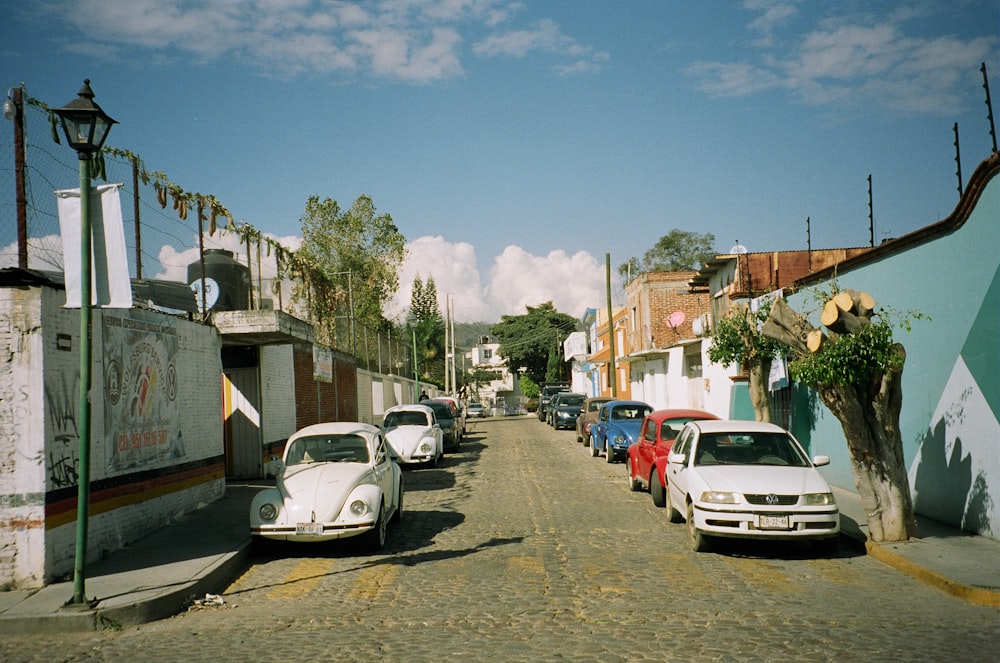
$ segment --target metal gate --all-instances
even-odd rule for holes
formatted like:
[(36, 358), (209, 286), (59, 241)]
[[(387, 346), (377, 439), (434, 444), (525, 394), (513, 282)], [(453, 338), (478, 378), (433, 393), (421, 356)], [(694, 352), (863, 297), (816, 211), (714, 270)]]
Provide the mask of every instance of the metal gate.
[(259, 368), (246, 368), (226, 369), (223, 374), (223, 387), (224, 443), (227, 478), (244, 479), (263, 477), (262, 458), (262, 441), (260, 407)]

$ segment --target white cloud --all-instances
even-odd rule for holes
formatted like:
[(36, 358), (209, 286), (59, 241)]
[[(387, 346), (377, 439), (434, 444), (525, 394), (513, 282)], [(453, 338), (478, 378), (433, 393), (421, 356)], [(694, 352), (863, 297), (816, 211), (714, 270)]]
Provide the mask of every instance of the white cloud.
[(455, 319), (460, 322), (498, 322), (502, 315), (520, 315), (526, 312), (526, 306), (534, 306), (551, 301), (558, 311), (580, 318), (587, 308), (595, 307), (604, 301), (605, 267), (588, 253), (580, 252), (571, 256), (562, 251), (554, 251), (545, 256), (535, 256), (516, 246), (509, 246), (495, 260), (484, 283), (478, 266), (474, 246), (464, 242), (450, 242), (439, 236), (425, 236), (407, 243), (408, 255), (400, 269), (400, 289), (395, 298), (386, 307), (386, 317), (402, 322), (410, 302), (413, 281), (418, 275), (424, 282), (433, 277), (443, 315), (447, 295), (452, 298)]
[[(144, 0), (117, 3), (100, 0), (54, 0), (36, 9), (64, 22), (77, 33), (89, 36), (85, 41), (66, 39), (67, 50), (111, 58), (122, 57), (120, 51), (137, 48), (145, 51), (146, 61), (191, 56), (207, 63), (223, 59), (238, 60), (271, 75), (324, 74), (363, 75), (425, 84), (462, 75), (463, 45), (512, 20), (524, 7), (523, 3), (500, 0), (440, 0), (432, 3), (391, 0), (373, 0), (361, 3), (312, 0), (205, 0), (185, 3)], [(527, 29), (510, 29), (504, 34), (485, 38), (475, 50), (481, 54), (513, 54), (521, 58), (537, 48), (573, 60), (587, 59), (598, 63), (607, 57), (565, 35), (553, 21), (544, 19)], [(569, 66), (575, 71), (590, 70), (577, 64)]]
[(750, 0), (744, 6), (761, 14), (747, 29), (765, 35), (754, 44), (760, 49), (758, 57), (736, 62), (696, 62), (686, 69), (701, 91), (717, 97), (742, 97), (777, 88), (786, 89), (809, 106), (830, 105), (843, 110), (883, 108), (898, 112), (938, 114), (952, 114), (968, 104), (969, 95), (961, 92), (980, 61), (989, 59), (1000, 41), (996, 36), (984, 36), (964, 41), (952, 36), (933, 39), (908, 34), (906, 20), (923, 14), (895, 12), (888, 16), (831, 17), (817, 22), (809, 32), (784, 40), (792, 46), (782, 51), (775, 47), (776, 33), (797, 14), (796, 8), (780, 1)]

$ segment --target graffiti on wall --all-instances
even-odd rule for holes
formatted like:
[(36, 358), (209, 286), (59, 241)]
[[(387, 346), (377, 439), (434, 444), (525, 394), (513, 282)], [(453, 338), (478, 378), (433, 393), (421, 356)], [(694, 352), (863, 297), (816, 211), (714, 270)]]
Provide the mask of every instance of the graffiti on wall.
[(79, 405), (79, 373), (61, 372), (47, 376), (45, 387), (46, 410), (48, 419), (48, 426), (52, 434), (53, 443), (46, 446), (45, 458), (48, 484), (48, 490), (76, 486), (78, 482), (79, 452), (79, 433), (77, 419), (77, 409)]
[(155, 320), (144, 319), (139, 312), (132, 312), (129, 317), (103, 316), (105, 432), (110, 443), (108, 450), (108, 466), (115, 470), (139, 467), (164, 459), (185, 456), (181, 432), (176, 367), (178, 352), (178, 335), (175, 321), (159, 317)]

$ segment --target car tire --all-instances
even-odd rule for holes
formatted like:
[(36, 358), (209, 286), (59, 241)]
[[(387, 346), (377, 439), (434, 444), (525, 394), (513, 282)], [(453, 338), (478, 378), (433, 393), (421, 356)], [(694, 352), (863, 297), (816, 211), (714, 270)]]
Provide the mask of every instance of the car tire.
[(397, 507), (390, 521), (390, 522), (394, 523), (398, 523), (402, 521), (403, 511), (403, 502), (404, 492), (401, 482), (398, 489), (399, 493)]
[(633, 475), (632, 472), (632, 460), (627, 455), (624, 464), (629, 490), (632, 492), (638, 492), (641, 486)]
[(380, 503), (375, 526), (373, 529), (361, 535), (362, 539), (362, 546), (368, 553), (377, 553), (383, 548), (386, 540), (387, 522), (384, 516), (384, 506)]
[(649, 480), (650, 492), (653, 504), (657, 507), (662, 508), (666, 506), (665, 488), (659, 479), (657, 470), (654, 466), (650, 474)]
[(590, 449), (592, 457), (599, 457), (600, 453), (596, 445), (593, 435), (591, 433), (590, 438)]
[(616, 456), (615, 452), (610, 445), (610, 443), (606, 441), (605, 445), (606, 449), (606, 461), (609, 465), (615, 462), (615, 456)]
[(710, 545), (706, 536), (696, 528), (695, 523), (693, 504), (689, 502), (687, 506), (687, 534), (689, 546), (693, 552), (706, 552), (710, 549)]
[(671, 523), (678, 523), (682, 520), (680, 512), (674, 507), (671, 496), (668, 483), (664, 488), (665, 498), (664, 496), (665, 507), (667, 514), (668, 521)]

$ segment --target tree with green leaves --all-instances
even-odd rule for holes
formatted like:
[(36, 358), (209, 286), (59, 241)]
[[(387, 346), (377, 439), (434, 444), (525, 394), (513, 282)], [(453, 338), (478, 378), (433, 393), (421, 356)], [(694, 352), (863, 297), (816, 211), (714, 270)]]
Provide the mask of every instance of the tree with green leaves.
[(644, 272), (679, 271), (695, 269), (715, 256), (714, 243), (716, 238), (711, 234), (702, 234), (674, 229), (659, 239), (653, 247), (646, 251), (641, 262), (633, 256), (619, 266), (618, 273), (624, 278), (628, 279)]
[(499, 345), (498, 352), (506, 361), (511, 374), (516, 374), (523, 367), (527, 376), (537, 383), (545, 381), (548, 372), (550, 352), (555, 351), (561, 355), (563, 342), (576, 327), (576, 319), (555, 309), (551, 301), (535, 307), (527, 306), (525, 314), (516, 316), (510, 315), (502, 316), (501, 321), (492, 326), (491, 335), (496, 338)]
[(724, 365), (734, 364), (747, 371), (749, 392), (757, 421), (771, 422), (770, 401), (768, 387), (768, 379), (773, 361), (784, 348), (782, 344), (762, 334), (761, 327), (767, 319), (771, 304), (766, 303), (755, 311), (746, 303), (735, 303), (727, 315), (715, 323), (707, 356), (713, 362)]
[(436, 384), (443, 385), (445, 365), (444, 358), (444, 324), (437, 297), (436, 284), (431, 276), (424, 282), (417, 274), (412, 285), (410, 308), (407, 319), (407, 327), (414, 340), (420, 369), (423, 378)]
[(323, 284), (324, 292), (299, 292), (300, 299), (309, 301), (320, 338), (334, 334), (336, 320), (346, 316), (377, 330), (389, 330), (393, 324), (384, 317), (382, 306), (398, 290), (398, 268), (405, 256), (405, 240), (389, 214), (378, 214), (371, 198), (364, 195), (357, 198), (350, 209), (342, 210), (336, 200), (314, 196), (309, 197), (302, 218), (302, 244), (296, 255), (310, 268)]
[(899, 423), (902, 404), (901, 377), (906, 355), (904, 347), (893, 339), (893, 327), (909, 330), (911, 318), (924, 318), (921, 314), (912, 312), (897, 323), (896, 316), (884, 310), (875, 311), (874, 299), (866, 293), (835, 288), (833, 293), (816, 293), (822, 303), (821, 328), (816, 328), (781, 299), (776, 299), (761, 331), (764, 335), (787, 346), (792, 354), (789, 370), (791, 377), (815, 390), (820, 400), (840, 422), (850, 452), (852, 475), (868, 519), (869, 535), (873, 541), (904, 541), (917, 533)]

